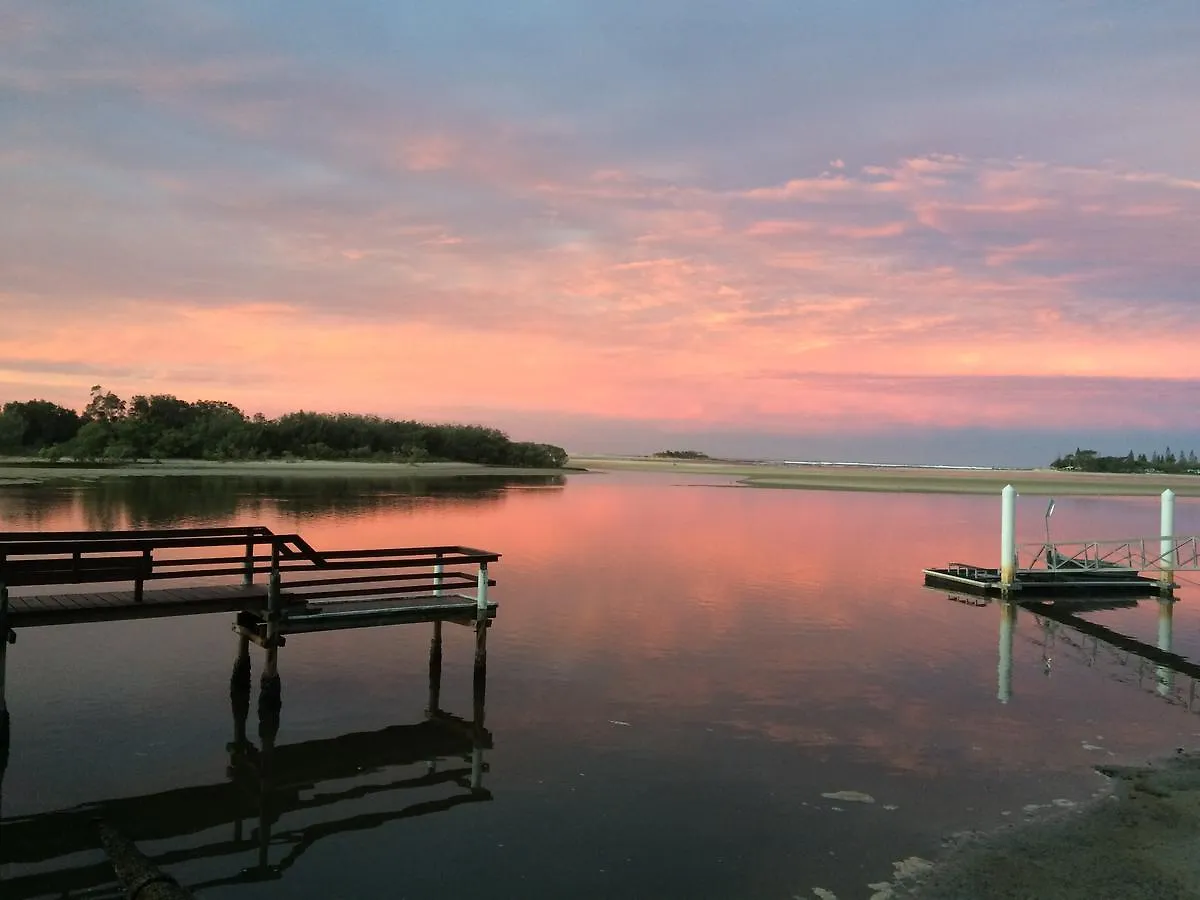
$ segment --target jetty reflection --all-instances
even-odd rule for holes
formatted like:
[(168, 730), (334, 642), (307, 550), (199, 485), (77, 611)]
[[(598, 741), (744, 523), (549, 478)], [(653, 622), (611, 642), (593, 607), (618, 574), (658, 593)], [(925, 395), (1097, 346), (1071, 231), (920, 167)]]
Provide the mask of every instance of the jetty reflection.
[[(325, 739), (278, 745), (279, 713), (261, 704), (256, 742), (247, 735), (249, 692), (232, 691), (233, 728), (224, 780), (139, 796), (108, 799), (61, 810), (0, 820), (0, 864), (6, 873), (0, 892), (6, 900), (51, 896), (63, 897), (86, 891), (89, 898), (124, 897), (114, 880), (112, 867), (97, 848), (96, 819), (114, 824), (145, 850), (148, 857), (191, 890), (281, 878), (313, 844), (329, 836), (373, 829), (398, 820), (434, 814), (463, 805), (493, 800), (483, 783), (487, 767), (483, 755), (494, 743), (484, 723), (486, 681), (475, 679), (472, 719), (461, 718), (440, 709), (440, 660), (430, 662), (429, 706), (420, 721)], [(416, 792), (425, 798), (380, 811), (381, 798), (406, 799)], [(188, 880), (188, 865), (204, 861), (205, 878)], [(228, 864), (229, 874), (210, 874)]]
[[(1100, 600), (1069, 603), (997, 601), (999, 624), (997, 699), (1007, 704), (1013, 697), (1013, 649), (1019, 615), (1031, 615), (1038, 634), (1023, 636), (1040, 649), (1042, 675), (1051, 677), (1057, 665), (1068, 662), (1094, 669), (1110, 679), (1142, 689), (1191, 712), (1196, 711), (1200, 664), (1173, 651), (1173, 613), (1177, 599), (1169, 593), (1150, 600)], [(1083, 617), (1082, 613), (1135, 607), (1153, 602), (1157, 608), (1157, 643), (1152, 644)]]

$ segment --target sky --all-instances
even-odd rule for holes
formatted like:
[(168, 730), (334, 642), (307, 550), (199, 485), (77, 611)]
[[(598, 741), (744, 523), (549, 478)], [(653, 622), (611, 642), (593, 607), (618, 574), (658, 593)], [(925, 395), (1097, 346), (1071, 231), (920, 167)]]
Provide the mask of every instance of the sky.
[(270, 416), (298, 408), (497, 425), (518, 439), (550, 440), (576, 452), (643, 453), (684, 446), (730, 455), (1031, 466), (1081, 444), (1107, 452), (1200, 445), (1200, 5), (1191, 0), (652, 0), (508, 0), (501, 2), (146, 0), (0, 0), (0, 401), (41, 397), (81, 409), (93, 383), (115, 391), (227, 400)]

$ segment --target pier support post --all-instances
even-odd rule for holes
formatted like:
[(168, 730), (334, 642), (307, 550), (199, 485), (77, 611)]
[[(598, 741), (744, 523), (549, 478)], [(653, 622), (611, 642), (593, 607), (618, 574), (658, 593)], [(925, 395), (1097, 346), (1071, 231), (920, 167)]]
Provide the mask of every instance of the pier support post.
[(2, 781), (7, 762), (10, 740), (10, 717), (6, 701), (6, 661), (8, 644), (15, 639), (15, 633), (10, 633), (8, 622), (9, 599), (7, 586), (0, 581), (0, 781)]
[(282, 704), (281, 695), (281, 681), (278, 671), (278, 649), (270, 646), (266, 651), (266, 655), (263, 673), (261, 677), (258, 704), (258, 710), (260, 718), (269, 715), (278, 716)]
[(238, 637), (238, 650), (230, 680), (230, 697), (234, 731), (233, 743), (228, 748), (231, 754), (231, 768), (236, 756), (242, 753), (247, 745), (246, 726), (249, 711), (251, 688), (251, 664), (249, 650), (249, 639), (243, 635)]
[(474, 669), (476, 678), (484, 677), (486, 673), (487, 653), (486, 649), (488, 625), (488, 594), (489, 580), (487, 562), (479, 564), (477, 587), (476, 632), (476, 643)]
[(1173, 584), (1176, 557), (1174, 534), (1174, 513), (1175, 493), (1169, 488), (1162, 492), (1161, 497), (1160, 532), (1160, 582), (1164, 588), (1170, 588)]
[(1005, 589), (1012, 587), (1015, 581), (1015, 504), (1016, 492), (1014, 487), (1010, 484), (1004, 487), (1002, 495), (1000, 579), (1001, 587)]
[(238, 638), (238, 648), (230, 680), (230, 687), (231, 693), (241, 692), (250, 693), (252, 673), (249, 646), (249, 638), (241, 634)]
[(440, 710), (440, 696), (442, 665), (442, 621), (434, 621), (433, 626), (433, 634), (430, 645), (428, 682), (429, 692), (427, 711), (427, 716), (432, 716)]
[(1001, 615), (999, 645), (998, 684), (998, 691), (997, 698), (1002, 704), (1007, 704), (1011, 698), (1012, 682), (1012, 656), (1013, 642), (1017, 613), (1017, 605), (1009, 601), (1001, 601), (1000, 606)]
[(260, 680), (259, 711), (260, 717), (267, 711), (273, 712), (277, 715), (281, 705), (281, 684), (278, 672), (278, 653), (282, 613), (281, 580), (279, 565), (279, 547), (273, 540), (272, 549), (271, 571), (269, 577), (264, 670)]

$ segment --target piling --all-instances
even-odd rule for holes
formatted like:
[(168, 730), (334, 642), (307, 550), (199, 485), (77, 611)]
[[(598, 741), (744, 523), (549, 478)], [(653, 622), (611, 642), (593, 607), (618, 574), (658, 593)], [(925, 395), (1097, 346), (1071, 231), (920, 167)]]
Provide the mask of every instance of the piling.
[(170, 875), (162, 871), (143, 855), (129, 839), (104, 822), (99, 822), (98, 828), (102, 845), (111, 862), (118, 881), (129, 900), (194, 900), (194, 895), (183, 887)]
[(249, 638), (244, 635), (238, 637), (238, 649), (231, 675), (230, 684), (231, 694), (237, 692), (245, 692), (248, 696), (251, 686), (251, 662), (249, 650)]
[(272, 541), (271, 568), (269, 576), (264, 669), (260, 682), (259, 707), (259, 716), (273, 711), (277, 717), (281, 704), (281, 684), (278, 672), (278, 650), (280, 642), (282, 611), (282, 601), (281, 578), (279, 564), (279, 544)]
[(0, 750), (6, 758), (9, 741), (9, 714), (6, 703), (6, 692), (5, 688), (6, 674), (7, 647), (9, 643), (15, 639), (15, 632), (11, 633), (8, 626), (8, 612), (9, 604), (8, 587), (0, 581)]
[(238, 640), (238, 650), (230, 683), (230, 696), (234, 730), (234, 742), (228, 749), (233, 753), (241, 754), (247, 745), (246, 726), (249, 711), (251, 687), (251, 669), (248, 638), (241, 636)]
[(1175, 493), (1169, 488), (1162, 492), (1161, 497), (1160, 532), (1160, 580), (1165, 588), (1173, 587), (1174, 573), (1176, 562), (1176, 552), (1174, 536), (1174, 515)]
[(1001, 615), (999, 646), (998, 685), (998, 699), (1002, 704), (1007, 704), (1011, 698), (1012, 680), (1012, 656), (1013, 642), (1017, 613), (1017, 604), (1007, 601), (1000, 603)]
[(486, 677), (487, 654), (488, 606), (488, 594), (489, 580), (487, 563), (480, 563), (478, 573), (477, 585), (476, 632), (476, 643), (474, 669), (476, 679)]
[(1009, 588), (1013, 586), (1015, 579), (1016, 558), (1015, 553), (1015, 504), (1016, 492), (1014, 487), (1010, 484), (1004, 487), (1002, 493), (1001, 540), (1000, 565), (1000, 581), (1002, 588)]

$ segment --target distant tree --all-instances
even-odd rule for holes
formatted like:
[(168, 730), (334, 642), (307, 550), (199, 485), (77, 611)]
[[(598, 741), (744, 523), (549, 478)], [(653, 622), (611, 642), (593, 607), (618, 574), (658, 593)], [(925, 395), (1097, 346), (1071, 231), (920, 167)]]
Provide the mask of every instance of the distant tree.
[(653, 457), (658, 458), (695, 460), (710, 459), (708, 455), (700, 451), (694, 450), (667, 450), (654, 453)]
[(16, 442), (16, 449), (35, 451), (73, 437), (81, 423), (79, 415), (72, 410), (46, 400), (11, 401), (4, 405), (2, 414), (7, 421), (6, 429), (10, 437), (19, 423), (22, 432)]
[(91, 398), (83, 413), (83, 419), (90, 422), (100, 422), (111, 423), (124, 419), (126, 412), (126, 402), (111, 392), (105, 392), (101, 386), (95, 384), (91, 389)]
[[(554, 445), (512, 441), (503, 431), (479, 425), (449, 424), (440, 425), (351, 414), (325, 414), (303, 411), (286, 414), (272, 420), (258, 413), (249, 419), (238, 407), (223, 401), (184, 401), (172, 395), (136, 395), (129, 403), (95, 385), (82, 419), (69, 411), (75, 426), (66, 430), (46, 453), (86, 460), (150, 458), (277, 458), (368, 459), (416, 461), (443, 460), (559, 469), (568, 460), (565, 450)], [(26, 430), (23, 419), (15, 413), (3, 422), (0, 438), (11, 441)]]

